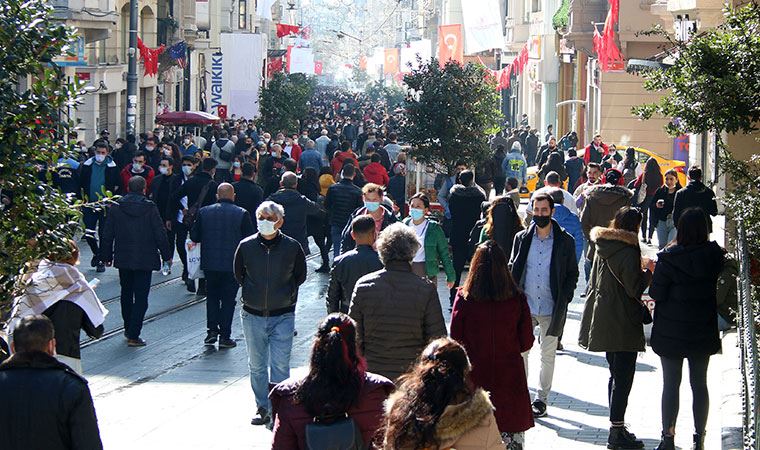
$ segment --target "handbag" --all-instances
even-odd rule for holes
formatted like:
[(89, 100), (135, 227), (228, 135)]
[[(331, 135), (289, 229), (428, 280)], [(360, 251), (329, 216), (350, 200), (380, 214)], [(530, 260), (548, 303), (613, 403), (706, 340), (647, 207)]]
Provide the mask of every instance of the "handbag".
[(196, 244), (189, 239), (187, 239), (185, 243), (188, 278), (192, 280), (204, 278), (204, 274), (201, 268), (201, 243)]
[(355, 421), (346, 413), (342, 415), (325, 417), (315, 417), (313, 422), (305, 426), (305, 434), (306, 448), (309, 450), (362, 450), (366, 449), (363, 439), (361, 431)]
[[(638, 304), (640, 308), (641, 318), (643, 324), (646, 325), (651, 324), (653, 321), (651, 313), (648, 307), (640, 299), (634, 299)], [(612, 275), (625, 291), (625, 287), (620, 279), (612, 269), (609, 264), (606, 260), (602, 258), (606, 265)]]
[(199, 209), (205, 200), (207, 194), (213, 181), (213, 180), (208, 183), (202, 188), (198, 198), (195, 203), (191, 206), (183, 216), (183, 225), (189, 229), (192, 227), (197, 217)]
[(639, 206), (643, 204), (646, 198), (647, 194), (647, 186), (646, 182), (642, 181), (642, 182), (638, 189), (636, 193), (636, 206)]

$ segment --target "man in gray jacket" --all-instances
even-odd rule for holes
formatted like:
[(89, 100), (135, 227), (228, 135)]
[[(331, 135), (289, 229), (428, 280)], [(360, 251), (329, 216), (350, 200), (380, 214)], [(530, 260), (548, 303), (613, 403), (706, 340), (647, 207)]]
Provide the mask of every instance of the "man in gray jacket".
[(230, 170), (234, 157), (235, 145), (232, 141), (228, 139), (228, 131), (222, 130), (217, 141), (215, 141), (211, 148), (211, 155), (213, 159), (217, 161), (215, 180), (220, 183), (223, 182), (231, 182), (231, 177)]
[(295, 310), (298, 294), (298, 287), (306, 280), (306, 265), (305, 256), (300, 244), (280, 231), (284, 221), (284, 208), (273, 201), (264, 201), (257, 210), (256, 217), (259, 232), (241, 241), (235, 253), (234, 262), (235, 277), (242, 286), (242, 302), (241, 321), (246, 342), (251, 385), (257, 405), (257, 415), (251, 420), (251, 425), (268, 425), (271, 420), (271, 405), (268, 398), (269, 384), (276, 384), (290, 377), (289, 364), (295, 325)]

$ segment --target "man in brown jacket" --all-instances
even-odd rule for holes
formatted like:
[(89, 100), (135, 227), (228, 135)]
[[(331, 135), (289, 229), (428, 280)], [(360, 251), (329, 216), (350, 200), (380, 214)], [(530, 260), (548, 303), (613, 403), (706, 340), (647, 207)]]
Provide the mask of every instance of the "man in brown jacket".
[[(592, 228), (597, 226), (608, 227), (619, 209), (629, 205), (633, 194), (630, 190), (618, 184), (622, 179), (622, 173), (616, 169), (610, 169), (605, 172), (604, 184), (589, 187), (585, 192), (585, 205), (581, 213), (580, 218), (585, 239), (589, 241)], [(589, 244), (584, 265), (585, 277), (588, 282), (595, 250), (593, 245)]]
[(420, 243), (413, 229), (397, 222), (382, 231), (377, 241), (377, 251), (385, 269), (365, 275), (357, 281), (348, 314), (357, 322), (357, 344), (368, 363), (368, 370), (394, 380), (399, 377), (418, 356), (430, 340), (447, 334), (437, 289), (433, 283), (412, 273), (410, 263), (420, 247)]

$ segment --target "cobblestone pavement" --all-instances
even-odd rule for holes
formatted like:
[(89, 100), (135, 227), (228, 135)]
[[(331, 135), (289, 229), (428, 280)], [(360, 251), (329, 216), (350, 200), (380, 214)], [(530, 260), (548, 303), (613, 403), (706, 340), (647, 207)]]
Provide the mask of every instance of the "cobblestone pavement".
[[(255, 406), (248, 378), (245, 346), (237, 315), (233, 327), (233, 335), (239, 346), (233, 349), (219, 350), (204, 347), (202, 341), (205, 335), (205, 305), (201, 302), (146, 324), (142, 336), (149, 342), (146, 348), (127, 348), (120, 333), (87, 346), (83, 351), (83, 363), (95, 401), (102, 437), (106, 449), (260, 449), (269, 448), (271, 435), (265, 428), (249, 425)], [(527, 449), (580, 449), (605, 448), (608, 431), (606, 390), (608, 375), (604, 354), (586, 352), (576, 345), (583, 303), (581, 282), (569, 311), (563, 344), (566, 350), (557, 355), (553, 389), (549, 399), (548, 417), (537, 420), (535, 427), (526, 433)], [(632, 431), (645, 441), (650, 450), (657, 445), (660, 432), (661, 371), (658, 357), (649, 349), (640, 355), (626, 419)], [(309, 260), (310, 276), (300, 292), (296, 323), (297, 332), (291, 364), (294, 373), (302, 372), (308, 361), (312, 336), (325, 311), (324, 302), (328, 276), (314, 273), (319, 261)], [(721, 418), (722, 401), (723, 389), (735, 391), (737, 386), (723, 386), (723, 370), (732, 362), (722, 355), (715, 355), (711, 361), (709, 377), (711, 402), (706, 449), (720, 449)], [(148, 314), (195, 299), (176, 278), (153, 287)], [(691, 397), (685, 370), (681, 394), (681, 416), (678, 423), (676, 442), (680, 448), (690, 448), (692, 430)], [(110, 268), (105, 274), (97, 274), (103, 281), (98, 290), (104, 298), (118, 293), (118, 279)], [(534, 390), (538, 383), (539, 353), (535, 351), (531, 354), (529, 387)], [(120, 323), (120, 312), (118, 301), (111, 303), (107, 331)], [(447, 290), (439, 280), (439, 291), (447, 324), (450, 319)], [(88, 278), (96, 276), (94, 270), (83, 268)], [(154, 275), (154, 283), (166, 280)]]

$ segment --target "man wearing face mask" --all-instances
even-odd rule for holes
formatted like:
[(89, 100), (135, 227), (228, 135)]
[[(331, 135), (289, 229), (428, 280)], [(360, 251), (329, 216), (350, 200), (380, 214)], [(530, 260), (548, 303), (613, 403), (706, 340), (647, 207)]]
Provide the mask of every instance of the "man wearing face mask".
[(340, 253), (344, 253), (355, 248), (356, 244), (351, 235), (351, 224), (354, 218), (363, 215), (368, 215), (374, 219), (377, 234), (392, 224), (398, 221), (390, 209), (383, 205), (384, 201), (384, 191), (383, 187), (373, 183), (368, 183), (363, 186), (362, 191), (364, 206), (360, 207), (354, 211), (349, 220), (342, 233)]
[(127, 166), (121, 171), (122, 189), (126, 193), (129, 180), (134, 176), (142, 176), (146, 181), (149, 190), (155, 174), (155, 173), (152, 167), (146, 163), (147, 158), (146, 154), (142, 152), (137, 152), (133, 158), (132, 164)]
[(192, 136), (189, 132), (183, 137), (183, 141), (181, 147), (182, 156), (193, 155), (198, 151), (198, 148), (193, 141)]
[(154, 179), (151, 185), (149, 197), (157, 206), (165, 229), (171, 250), (171, 256), (170, 260), (173, 260), (175, 243), (176, 243), (176, 233), (171, 224), (169, 203), (171, 198), (171, 191), (174, 180), (180, 176), (174, 173), (174, 159), (167, 157), (163, 157), (158, 167), (159, 173)]
[(152, 168), (156, 167), (160, 164), (160, 160), (163, 155), (159, 147), (158, 143), (158, 139), (155, 137), (149, 137), (146, 141), (144, 149), (145, 163)]
[(280, 232), (285, 214), (283, 207), (274, 202), (264, 201), (256, 211), (258, 233), (241, 241), (234, 255), (234, 271), (236, 280), (242, 285), (242, 302), (241, 321), (246, 342), (250, 380), (257, 407), (256, 415), (251, 422), (252, 425), (268, 425), (271, 420), (271, 404), (268, 398), (270, 384), (276, 384), (290, 377), (290, 361), (295, 325), (295, 310), (298, 297), (298, 288), (306, 279), (307, 270), (305, 257), (300, 243)]
[(130, 146), (126, 140), (122, 138), (118, 138), (114, 144), (114, 149), (111, 155), (119, 170), (123, 169), (125, 167), (132, 162), (134, 155), (136, 147), (134, 145)]
[[(95, 155), (80, 165), (79, 175), (82, 197), (85, 201), (96, 201), (102, 197), (105, 190), (120, 195), (120, 181), (119, 170), (116, 164), (110, 156), (107, 144), (102, 141), (95, 147)], [(84, 237), (91, 249), (93, 256), (91, 262), (91, 267), (97, 267), (97, 272), (105, 272), (105, 267), (98, 257), (99, 252), (98, 237), (101, 241), (105, 219), (105, 210), (84, 207), (83, 210), (83, 220), (85, 227)]]
[(167, 203), (167, 208), (165, 225), (166, 229), (171, 231), (176, 237), (176, 249), (180, 257), (183, 266), (182, 279), (185, 283), (186, 287), (189, 292), (196, 292), (195, 281), (188, 279), (187, 262), (187, 254), (185, 246), (189, 231), (183, 222), (184, 218), (184, 213), (189, 207), (188, 196), (186, 195), (180, 198), (175, 198), (175, 193), (178, 192), (191, 177), (196, 169), (198, 162), (193, 156), (183, 156), (181, 162), (181, 168), (172, 178), (169, 191), (169, 199)]
[(235, 192), (232, 184), (221, 183), (216, 191), (217, 203), (200, 209), (190, 234), (191, 241), (201, 244), (201, 264), (206, 280), (207, 298), (206, 302), (207, 316), (207, 335), (203, 344), (213, 346), (219, 337), (219, 348), (231, 348), (237, 345), (231, 338), (231, 329), (238, 287), (233, 272), (234, 253), (241, 240), (253, 234), (254, 230), (250, 215), (246, 210), (234, 204)]
[[(534, 417), (543, 417), (547, 415), (547, 399), (551, 390), (558, 339), (562, 334), (566, 318), (568, 305), (572, 300), (579, 273), (574, 238), (564, 230), (552, 218), (555, 209), (552, 197), (547, 194), (538, 194), (533, 199), (533, 219), (529, 228), (518, 233), (515, 238), (509, 265), (513, 276), (518, 285), (525, 293), (530, 309), (533, 325), (539, 327), (540, 335), (541, 366), (540, 371), (540, 388), (532, 405)], [(523, 353), (526, 375), (528, 370), (528, 352)]]

